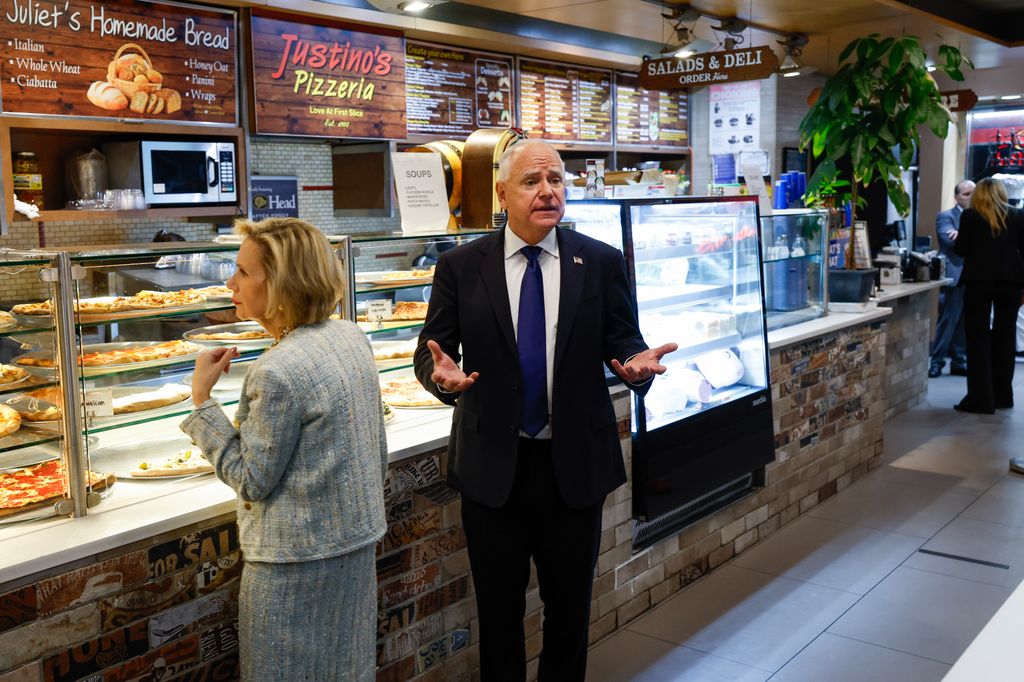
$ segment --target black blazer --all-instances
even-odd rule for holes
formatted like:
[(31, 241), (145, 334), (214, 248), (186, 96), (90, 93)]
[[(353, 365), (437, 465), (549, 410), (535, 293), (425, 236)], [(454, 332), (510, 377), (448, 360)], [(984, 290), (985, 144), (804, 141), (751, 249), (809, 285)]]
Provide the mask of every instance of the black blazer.
[[(505, 278), (504, 229), (442, 254), (437, 264), (427, 316), (415, 354), (415, 372), (421, 383), (442, 401), (455, 405), (449, 448), (448, 483), (473, 501), (497, 508), (507, 500), (515, 476), (521, 401), (521, 374)], [(597, 503), (626, 480), (616, 422), (602, 366), (614, 358), (622, 362), (647, 348), (641, 336), (621, 252), (612, 247), (572, 231), (558, 228), (560, 289), (553, 375), (551, 432), (554, 469), (563, 501), (576, 509)], [(464, 372), (480, 372), (475, 384), (459, 395), (440, 392), (431, 378), (433, 363), (426, 341), (433, 340), (457, 363), (461, 358)], [(631, 388), (646, 393), (651, 382)]]
[(988, 224), (977, 211), (969, 208), (962, 213), (954, 249), (957, 254), (964, 257), (964, 264), (959, 283), (985, 282), (1024, 283), (1024, 212), (1015, 208), (1010, 208), (1006, 221), (1006, 230), (994, 238)]

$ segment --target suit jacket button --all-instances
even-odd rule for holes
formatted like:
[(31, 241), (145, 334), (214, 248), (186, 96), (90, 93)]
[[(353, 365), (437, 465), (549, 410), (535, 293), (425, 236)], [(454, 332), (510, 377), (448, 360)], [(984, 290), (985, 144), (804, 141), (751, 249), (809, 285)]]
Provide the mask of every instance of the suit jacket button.
[(245, 502), (243, 505), (244, 509), (247, 510), (251, 510), (252, 508), (252, 504), (249, 502)]

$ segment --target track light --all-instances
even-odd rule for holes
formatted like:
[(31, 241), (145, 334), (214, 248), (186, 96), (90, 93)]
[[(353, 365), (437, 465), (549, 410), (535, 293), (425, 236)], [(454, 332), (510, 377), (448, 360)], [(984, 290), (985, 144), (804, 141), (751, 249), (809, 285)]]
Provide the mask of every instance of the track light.
[(801, 34), (793, 34), (778, 43), (784, 47), (785, 55), (777, 70), (781, 76), (787, 78), (800, 76), (811, 72), (815, 69), (806, 66), (798, 59), (801, 53), (803, 48), (808, 42), (808, 36)]

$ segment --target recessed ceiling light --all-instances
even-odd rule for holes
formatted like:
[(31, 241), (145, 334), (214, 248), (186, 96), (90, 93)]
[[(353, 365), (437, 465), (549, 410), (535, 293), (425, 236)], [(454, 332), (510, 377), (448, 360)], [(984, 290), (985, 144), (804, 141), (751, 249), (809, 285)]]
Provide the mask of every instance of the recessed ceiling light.
[(422, 11), (431, 7), (431, 3), (418, 0), (411, 0), (411, 1), (402, 3), (398, 5), (398, 9), (407, 12), (413, 12), (413, 13)]
[(674, 53), (673, 56), (678, 59), (685, 59), (692, 56), (697, 53), (694, 49), (687, 47), (683, 47)]
[(999, 98), (1002, 100), (1017, 100), (1022, 98), (1022, 95), (1018, 94), (1012, 94), (1008, 95), (1004, 95)]

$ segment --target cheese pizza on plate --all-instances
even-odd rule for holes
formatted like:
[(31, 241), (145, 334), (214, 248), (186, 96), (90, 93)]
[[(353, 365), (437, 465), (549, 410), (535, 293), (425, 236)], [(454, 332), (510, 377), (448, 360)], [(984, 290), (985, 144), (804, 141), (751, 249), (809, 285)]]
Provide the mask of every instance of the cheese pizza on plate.
[[(182, 402), (191, 396), (190, 388), (181, 384), (167, 384), (158, 388), (148, 390), (144, 388), (113, 388), (112, 407), (114, 415), (127, 414), (158, 408)], [(61, 417), (63, 400), (59, 387), (46, 387), (28, 392), (8, 403), (18, 411), (23, 421), (34, 422), (54, 421)]]
[(445, 405), (423, 388), (415, 377), (406, 378), (389, 381), (381, 385), (381, 392), (384, 402), (394, 407), (440, 407)]
[[(128, 299), (123, 297), (98, 297), (81, 299), (75, 302), (75, 311), (81, 314), (105, 314), (129, 311), (133, 309)], [(49, 299), (40, 303), (20, 304), (13, 307), (12, 312), (23, 315), (32, 315), (43, 316), (50, 315), (52, 311), (52, 303)]]
[(232, 341), (251, 340), (268, 339), (273, 338), (271, 334), (265, 330), (251, 330), (253, 331), (233, 332), (202, 333), (192, 334), (189, 338), (197, 340), (215, 340)]
[[(66, 479), (63, 464), (58, 458), (21, 469), (0, 473), (0, 517), (44, 506), (51, 503), (64, 495), (66, 490)], [(113, 484), (115, 477), (102, 475), (89, 471), (88, 480), (94, 490), (101, 490)]]
[(194, 290), (187, 290), (164, 292), (143, 290), (129, 299), (130, 306), (135, 309), (153, 309), (186, 306), (205, 302), (205, 297)]
[[(94, 367), (112, 365), (122, 365), (174, 358), (199, 352), (201, 348), (195, 344), (179, 340), (175, 340), (154, 344), (145, 344), (83, 354), (78, 363), (85, 367)], [(52, 368), (56, 365), (52, 355), (31, 353), (14, 359), (17, 365)]]
[(16, 320), (12, 314), (6, 311), (0, 310), (0, 328), (2, 328), (16, 325), (17, 324)]
[(0, 364), (0, 388), (10, 384), (14, 384), (20, 382), (30, 375), (26, 370), (12, 365)]
[(209, 463), (199, 448), (185, 448), (174, 456), (157, 461), (150, 462), (146, 461), (142, 462), (130, 472), (131, 477), (138, 478), (153, 478), (190, 475), (195, 474), (209, 473), (214, 471), (213, 465)]

